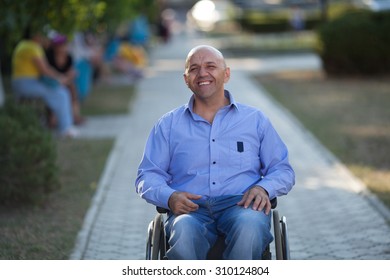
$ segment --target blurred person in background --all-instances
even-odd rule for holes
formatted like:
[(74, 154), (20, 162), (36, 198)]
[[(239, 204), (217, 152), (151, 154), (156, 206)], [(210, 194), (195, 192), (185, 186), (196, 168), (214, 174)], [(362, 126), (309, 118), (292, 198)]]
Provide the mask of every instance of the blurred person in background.
[(127, 74), (128, 78), (134, 81), (139, 79), (143, 77), (143, 69), (147, 66), (148, 60), (147, 54), (141, 45), (133, 45), (125, 41), (122, 41), (119, 46), (118, 51), (116, 55), (113, 60), (113, 68), (121, 73)]
[(91, 91), (92, 86), (96, 78), (98, 77), (103, 60), (103, 54), (102, 49), (99, 43), (93, 35), (94, 34), (88, 33), (76, 32), (70, 45), (70, 51), (74, 61), (75, 68), (78, 74), (76, 78), (76, 86), (80, 101), (84, 101)]
[(66, 85), (69, 91), (71, 98), (72, 107), (73, 119), (75, 125), (79, 125), (83, 123), (84, 119), (81, 115), (80, 110), (80, 106), (78, 94), (76, 87), (75, 80), (77, 74), (74, 67), (73, 59), (68, 50), (67, 38), (66, 35), (56, 34), (51, 40), (50, 46), (46, 52), (47, 59), (50, 65), (57, 71), (61, 73), (67, 77), (67, 81)]
[(140, 14), (130, 23), (129, 30), (129, 41), (132, 45), (136, 45), (141, 46), (146, 48), (149, 41), (150, 37), (149, 23), (147, 18), (144, 14)]
[(38, 30), (32, 30), (29, 26), (26, 30), (22, 40), (18, 43), (14, 50), (12, 60), (12, 90), (18, 99), (23, 98), (32, 99), (39, 98), (43, 100), (46, 105), (54, 114), (57, 120), (57, 126), (59, 134), (66, 137), (73, 137), (77, 135), (77, 131), (73, 126), (73, 119), (71, 105), (70, 95), (65, 85), (68, 83), (68, 77), (52, 68), (48, 63), (46, 59), (44, 48), (47, 44), (47, 38)]
[(305, 14), (303, 9), (298, 6), (293, 6), (290, 12), (290, 24), (294, 31), (301, 31), (305, 29)]

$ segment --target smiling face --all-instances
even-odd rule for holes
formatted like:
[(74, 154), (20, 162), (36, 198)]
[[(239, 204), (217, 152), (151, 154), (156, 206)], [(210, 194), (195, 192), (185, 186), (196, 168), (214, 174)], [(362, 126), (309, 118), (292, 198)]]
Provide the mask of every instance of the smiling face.
[(201, 46), (192, 49), (187, 57), (185, 68), (184, 79), (188, 86), (195, 95), (195, 97), (204, 100), (209, 100), (213, 99), (224, 98), (224, 83), (228, 82), (230, 75), (230, 69), (226, 65), (222, 54), (217, 50), (209, 46)]

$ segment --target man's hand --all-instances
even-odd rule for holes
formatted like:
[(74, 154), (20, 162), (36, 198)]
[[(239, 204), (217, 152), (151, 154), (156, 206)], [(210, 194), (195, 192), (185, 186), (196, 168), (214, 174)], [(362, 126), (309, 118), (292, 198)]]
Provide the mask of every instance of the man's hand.
[(192, 200), (197, 200), (201, 198), (201, 195), (197, 195), (186, 192), (174, 192), (170, 197), (168, 201), (168, 205), (170, 209), (175, 215), (188, 214), (189, 212), (196, 211), (199, 207), (198, 205), (191, 201)]
[(258, 186), (254, 186), (245, 192), (241, 201), (240, 200), (237, 204), (244, 207), (244, 208), (248, 208), (249, 206), (252, 202), (253, 201), (252, 209), (257, 211), (261, 211), (264, 209), (266, 215), (270, 214), (271, 208), (271, 203), (267, 192), (262, 187)]

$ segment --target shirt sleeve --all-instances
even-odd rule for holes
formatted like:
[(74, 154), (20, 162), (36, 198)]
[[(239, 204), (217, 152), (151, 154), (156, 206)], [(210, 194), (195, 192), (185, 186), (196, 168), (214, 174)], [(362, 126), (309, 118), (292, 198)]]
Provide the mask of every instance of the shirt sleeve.
[(168, 204), (169, 198), (175, 190), (169, 187), (168, 182), (171, 182), (171, 176), (168, 172), (170, 163), (169, 140), (169, 130), (167, 130), (165, 124), (160, 121), (159, 123), (155, 125), (151, 132), (147, 141), (142, 160), (139, 166), (135, 184), (137, 193), (148, 202), (157, 206), (169, 209)]
[(262, 180), (256, 184), (261, 186), (268, 192), (270, 199), (272, 199), (278, 196), (285, 195), (289, 192), (295, 183), (295, 174), (293, 169), (289, 162), (288, 155), (288, 151), (286, 146), (270, 122), (267, 117), (262, 123), (259, 129), (260, 139), (260, 153)]
[(45, 54), (44, 50), (41, 46), (37, 44), (33, 44), (32, 46), (31, 44), (29, 51), (30, 49), (30, 53), (31, 57), (36, 58), (45, 58)]

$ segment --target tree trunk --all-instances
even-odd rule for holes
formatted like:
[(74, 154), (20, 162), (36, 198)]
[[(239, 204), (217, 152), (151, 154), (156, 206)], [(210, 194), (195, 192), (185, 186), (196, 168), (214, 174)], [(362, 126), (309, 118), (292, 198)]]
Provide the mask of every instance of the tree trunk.
[(328, 0), (320, 0), (320, 1), (321, 18), (322, 22), (327, 22), (328, 18)]

